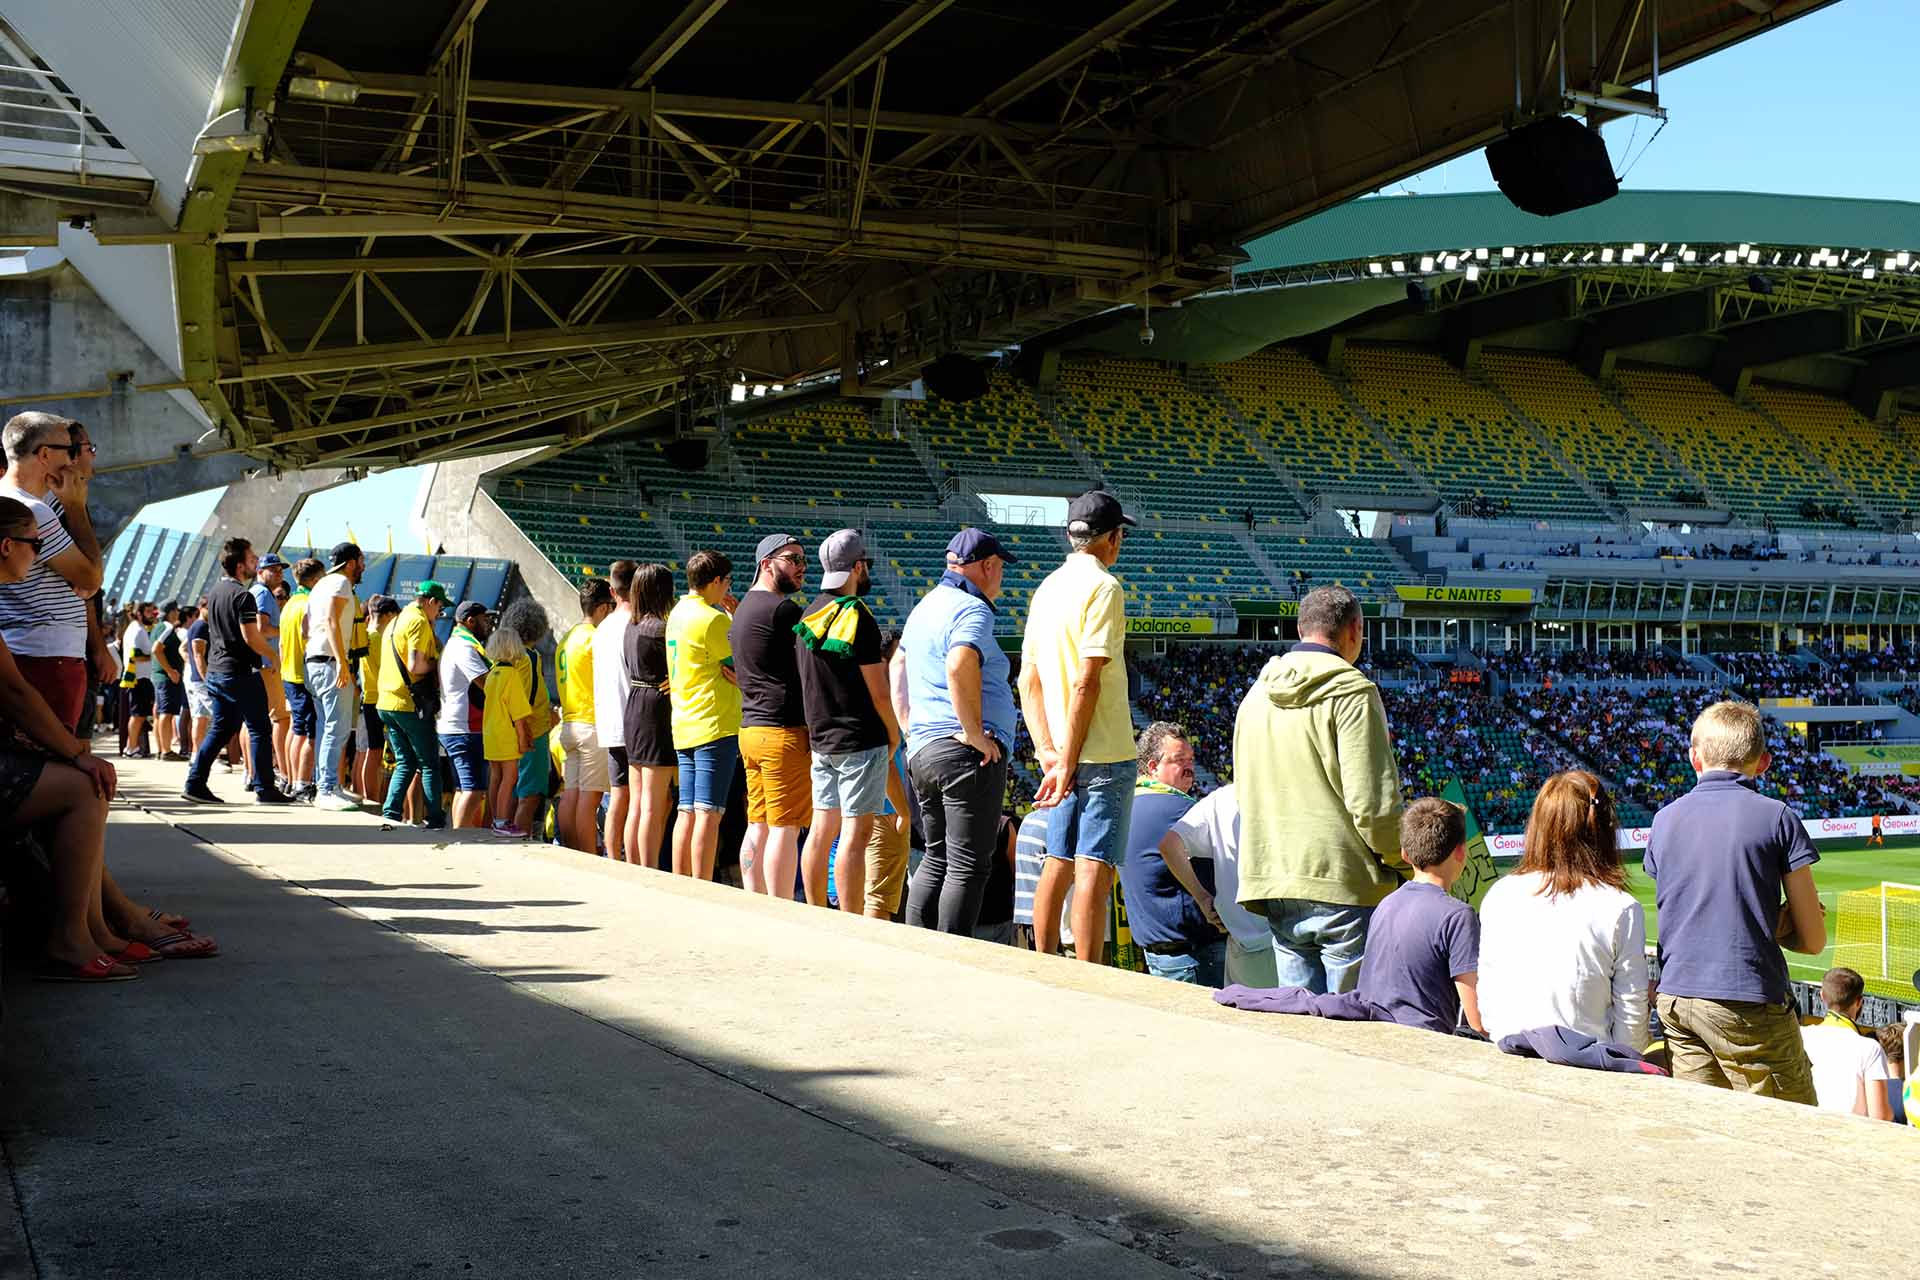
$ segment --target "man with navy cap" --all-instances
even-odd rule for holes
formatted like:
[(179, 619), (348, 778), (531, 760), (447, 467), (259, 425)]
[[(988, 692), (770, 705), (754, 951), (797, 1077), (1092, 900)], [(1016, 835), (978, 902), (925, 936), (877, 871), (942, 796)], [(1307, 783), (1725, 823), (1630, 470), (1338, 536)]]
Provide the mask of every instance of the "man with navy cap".
[(1057, 947), (1059, 911), (1069, 887), (1075, 889), (1072, 925), (1076, 955), (1081, 961), (1101, 962), (1113, 879), (1126, 854), (1137, 769), (1124, 659), (1125, 621), (1122, 589), (1109, 570), (1117, 560), (1127, 528), (1136, 524), (1112, 494), (1092, 489), (1069, 504), (1067, 530), (1070, 554), (1031, 597), (1022, 643), (1021, 704), (1043, 775), (1035, 800), (1036, 809), (1049, 809), (1047, 858), (1034, 898), (1035, 948), (1045, 954)]
[(968, 936), (974, 931), (999, 845), (998, 833), (1017, 712), (1009, 679), (1010, 662), (993, 635), (1005, 566), (1016, 561), (991, 532), (975, 528), (960, 531), (947, 545), (945, 573), (910, 614), (893, 664), (904, 671), (908, 773), (919, 802), (925, 833), (925, 853), (909, 889), (905, 917), (908, 924)]

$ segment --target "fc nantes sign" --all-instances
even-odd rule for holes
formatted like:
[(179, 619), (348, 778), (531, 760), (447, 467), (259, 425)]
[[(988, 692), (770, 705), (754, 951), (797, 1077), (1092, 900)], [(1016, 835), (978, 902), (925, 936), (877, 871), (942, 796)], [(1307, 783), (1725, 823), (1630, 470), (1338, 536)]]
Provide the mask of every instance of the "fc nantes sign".
[(1130, 636), (1185, 636), (1212, 635), (1215, 630), (1213, 618), (1204, 617), (1127, 617), (1126, 630)]
[(1394, 587), (1402, 602), (1492, 605), (1528, 605), (1534, 603), (1535, 593), (1529, 588), (1495, 588), (1436, 586), (1409, 586), (1402, 585)]

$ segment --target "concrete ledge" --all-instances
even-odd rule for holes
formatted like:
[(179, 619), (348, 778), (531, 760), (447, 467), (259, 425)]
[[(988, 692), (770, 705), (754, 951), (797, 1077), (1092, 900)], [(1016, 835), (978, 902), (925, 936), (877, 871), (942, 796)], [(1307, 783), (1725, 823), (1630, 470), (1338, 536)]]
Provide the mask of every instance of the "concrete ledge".
[[(415, 1266), (488, 1274), (1170, 1275), (1457, 1276), (1492, 1266), (1546, 1266), (1597, 1275), (1725, 1270), (1751, 1275), (1863, 1274), (1900, 1265), (1906, 1251), (1881, 1232), (1837, 1238), (1822, 1225), (1920, 1198), (1920, 1150), (1913, 1132), (1656, 1079), (1580, 1072), (1500, 1056), (1486, 1046), (1391, 1026), (1331, 1024), (1222, 1010), (1200, 989), (763, 899), (563, 852), (394, 830), (364, 816), (192, 807), (166, 798), (179, 766), (130, 765), (128, 797), (149, 812), (117, 811), (109, 853), (123, 879), (219, 935), (229, 954), (211, 963), (171, 962), (112, 992), (21, 986), (10, 991), (14, 1073), (4, 1120), (36, 1249), (49, 1274), (118, 1275), (192, 1257), (194, 1275), (419, 1274)], [(124, 1223), (108, 1230), (80, 1194), (124, 1158), (99, 1140), (128, 1128), (163, 1143), (170, 1177), (133, 1183)]]

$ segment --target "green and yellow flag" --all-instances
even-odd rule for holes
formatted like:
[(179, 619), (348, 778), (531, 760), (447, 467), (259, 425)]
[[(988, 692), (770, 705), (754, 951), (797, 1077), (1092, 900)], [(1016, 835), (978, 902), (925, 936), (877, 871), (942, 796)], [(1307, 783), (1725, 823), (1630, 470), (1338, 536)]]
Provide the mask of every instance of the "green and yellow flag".
[(1460, 781), (1456, 778), (1448, 781), (1441, 793), (1442, 798), (1460, 807), (1465, 816), (1467, 858), (1465, 868), (1451, 890), (1451, 895), (1466, 902), (1477, 910), (1486, 891), (1498, 876), (1498, 871), (1493, 861), (1483, 833), (1479, 827)]

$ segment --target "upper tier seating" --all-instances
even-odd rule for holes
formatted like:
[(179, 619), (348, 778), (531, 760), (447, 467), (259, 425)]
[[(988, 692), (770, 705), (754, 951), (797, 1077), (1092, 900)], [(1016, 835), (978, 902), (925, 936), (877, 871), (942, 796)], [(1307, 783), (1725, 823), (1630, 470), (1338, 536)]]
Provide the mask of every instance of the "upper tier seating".
[(813, 505), (881, 507), (926, 506), (937, 502), (930, 479), (909, 445), (888, 431), (874, 427), (871, 406), (863, 402), (823, 401), (742, 423), (731, 438), (732, 451), (752, 476), (751, 489), (756, 501), (801, 501)]
[(1883, 428), (1864, 417), (1843, 400), (1798, 389), (1755, 384), (1751, 398), (1855, 490), (1865, 508), (1886, 516), (1920, 506), (1920, 458)]
[(1055, 434), (1045, 411), (1026, 385), (1006, 374), (996, 373), (990, 377), (988, 395), (962, 404), (932, 396), (925, 400), (898, 402), (930, 449), (952, 472), (977, 480), (1092, 482)]
[(1416, 495), (1425, 492), (1417, 480), (1408, 476), (1380, 446), (1369, 427), (1357, 418), (1325, 374), (1303, 354), (1287, 348), (1273, 348), (1210, 369), (1241, 411), (1244, 419), (1309, 493), (1338, 492)]
[(1607, 514), (1560, 468), (1531, 432), (1513, 422), (1511, 414), (1492, 393), (1471, 383), (1440, 356), (1414, 349), (1354, 344), (1347, 347), (1346, 366), (1353, 393), (1400, 450), (1434, 482), (1449, 501), (1459, 505), (1477, 496), (1511, 503), (1512, 515), (1563, 520), (1605, 520)]

